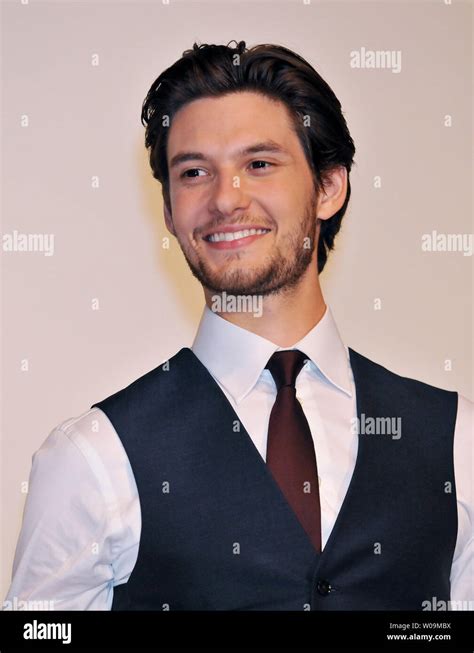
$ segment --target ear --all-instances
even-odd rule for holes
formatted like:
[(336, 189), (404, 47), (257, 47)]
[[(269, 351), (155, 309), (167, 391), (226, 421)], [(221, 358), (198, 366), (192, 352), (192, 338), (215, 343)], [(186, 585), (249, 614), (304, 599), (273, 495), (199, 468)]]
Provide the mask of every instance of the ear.
[(174, 226), (171, 212), (171, 208), (168, 204), (165, 196), (163, 196), (163, 207), (165, 222), (166, 226), (168, 230), (172, 235), (176, 236), (176, 234)]
[(317, 212), (316, 214), (319, 219), (324, 220), (331, 218), (342, 206), (346, 198), (347, 190), (347, 171), (345, 167), (339, 166), (324, 174), (325, 189), (321, 188), (317, 204)]

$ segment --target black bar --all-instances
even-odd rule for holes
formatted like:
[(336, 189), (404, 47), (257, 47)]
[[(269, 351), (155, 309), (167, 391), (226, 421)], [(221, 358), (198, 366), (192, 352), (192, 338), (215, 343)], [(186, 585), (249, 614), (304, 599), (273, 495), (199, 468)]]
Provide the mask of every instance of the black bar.
[[(66, 650), (70, 648), (128, 648), (133, 649), (162, 647), (173, 648), (187, 647), (192, 648), (307, 648), (312, 649), (346, 647), (381, 648), (395, 650), (417, 650), (474, 651), (474, 613), (469, 611), (423, 612), (303, 612), (238, 612), (182, 612), (50, 611), (16, 611), (0, 611), (0, 653), (10, 650), (41, 648)], [(25, 639), (24, 635), (36, 635), (36, 639)], [(48, 624), (58, 624), (48, 630)], [(41, 639), (48, 634), (50, 639)]]

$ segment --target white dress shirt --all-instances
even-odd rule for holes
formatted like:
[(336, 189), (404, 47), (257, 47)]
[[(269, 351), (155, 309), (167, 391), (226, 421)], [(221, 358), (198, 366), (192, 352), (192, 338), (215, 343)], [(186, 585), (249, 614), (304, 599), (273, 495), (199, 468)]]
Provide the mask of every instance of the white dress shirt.
[[(33, 456), (22, 526), (14, 558), (12, 582), (5, 601), (54, 601), (54, 610), (111, 610), (113, 586), (127, 582), (136, 562), (141, 528), (141, 514), (136, 484), (128, 458), (116, 431), (103, 411), (93, 408), (56, 426)], [(289, 350), (296, 347), (310, 358), (296, 379), (296, 391), (310, 426), (315, 447), (320, 483), (322, 546), (327, 542), (349, 485), (356, 462), (358, 439), (351, 422), (357, 416), (354, 381), (347, 348), (342, 342), (329, 306), (319, 323)], [(283, 348), (222, 318), (205, 306), (192, 349), (217, 382), (240, 419), (260, 454), (265, 459), (269, 417), (276, 395), (275, 383), (265, 365), (274, 352)], [(472, 465), (473, 403), (460, 395), (453, 443), (458, 515), (458, 532), (451, 574), (451, 601), (474, 601), (473, 567), (474, 563)]]

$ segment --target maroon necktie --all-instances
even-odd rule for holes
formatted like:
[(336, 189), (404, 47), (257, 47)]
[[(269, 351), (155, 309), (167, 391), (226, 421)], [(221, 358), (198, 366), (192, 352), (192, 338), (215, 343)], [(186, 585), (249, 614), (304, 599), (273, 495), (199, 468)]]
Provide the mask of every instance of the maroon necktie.
[(313, 543), (317, 551), (321, 552), (321, 522), (319, 489), (316, 459), (311, 432), (302, 408), (296, 397), (295, 381), (307, 357), (300, 350), (276, 351), (269, 360), (266, 367), (271, 372), (277, 388), (277, 396), (270, 415), (267, 446), (266, 462), (291, 507)]

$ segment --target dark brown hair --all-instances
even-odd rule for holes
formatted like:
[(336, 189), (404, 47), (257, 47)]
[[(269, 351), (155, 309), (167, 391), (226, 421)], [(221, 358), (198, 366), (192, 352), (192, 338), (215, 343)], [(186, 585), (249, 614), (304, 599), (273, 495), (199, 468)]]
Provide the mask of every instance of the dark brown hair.
[(149, 151), (150, 163), (154, 177), (162, 183), (164, 200), (170, 211), (169, 178), (167, 162), (167, 137), (171, 120), (177, 111), (191, 101), (205, 97), (216, 97), (239, 91), (253, 91), (283, 102), (290, 112), (296, 132), (314, 176), (316, 191), (324, 187), (325, 174), (336, 167), (343, 166), (347, 169), (348, 186), (344, 205), (329, 219), (321, 221), (318, 249), (318, 272), (323, 271), (329, 251), (333, 249), (335, 236), (339, 231), (351, 194), (349, 176), (355, 152), (355, 147), (341, 109), (341, 104), (330, 87), (309, 63), (299, 55), (282, 46), (267, 44), (258, 45), (248, 49), (244, 41), (235, 42), (236, 48), (223, 45), (194, 44), (192, 49), (186, 50), (181, 58), (159, 75), (152, 85), (142, 105), (141, 122), (146, 127), (145, 144)]

